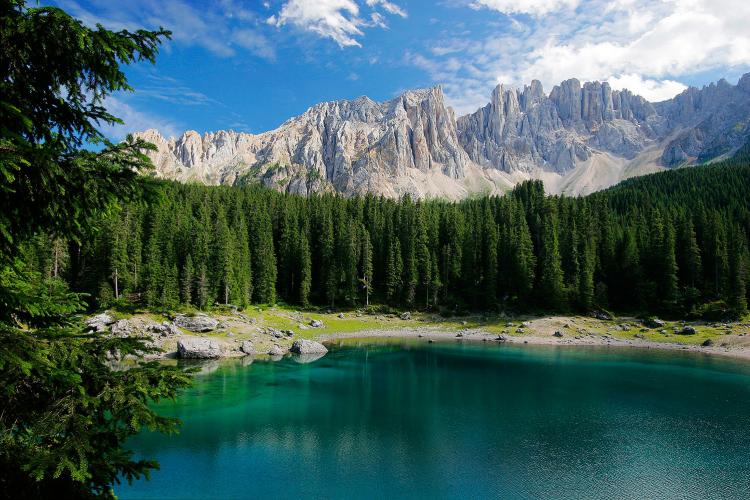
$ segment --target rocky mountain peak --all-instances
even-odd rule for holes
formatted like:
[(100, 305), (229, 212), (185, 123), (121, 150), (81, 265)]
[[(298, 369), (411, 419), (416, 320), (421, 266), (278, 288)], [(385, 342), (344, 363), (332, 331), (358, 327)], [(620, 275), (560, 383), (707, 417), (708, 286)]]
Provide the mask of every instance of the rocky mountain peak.
[(347, 194), (373, 192), (389, 196), (446, 196), (454, 199), (476, 191), (499, 192), (526, 178), (542, 178), (551, 192), (582, 193), (611, 185), (625, 177), (729, 155), (750, 138), (750, 73), (733, 85), (723, 80), (700, 89), (689, 88), (671, 100), (653, 104), (627, 90), (613, 90), (608, 82), (563, 81), (546, 94), (538, 79), (520, 89), (498, 84), (491, 92), (488, 105), (457, 119), (446, 102), (441, 86), (407, 91), (397, 97), (378, 103), (365, 96), (317, 104), (271, 131), (256, 135), (225, 131), (201, 135), (191, 130), (176, 138), (165, 139), (154, 130), (147, 130), (139, 135), (157, 146), (158, 151), (150, 154), (160, 176), (174, 179), (227, 184), (254, 182), (293, 193), (336, 191)]

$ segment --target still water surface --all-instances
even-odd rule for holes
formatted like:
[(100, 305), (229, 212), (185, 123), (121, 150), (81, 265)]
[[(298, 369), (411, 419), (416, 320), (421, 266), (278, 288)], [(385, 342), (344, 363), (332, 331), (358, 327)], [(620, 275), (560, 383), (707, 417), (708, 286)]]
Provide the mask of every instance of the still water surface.
[(512, 498), (673, 498), (677, 499), (750, 498), (750, 364), (693, 354), (629, 349), (409, 343), (365, 343), (334, 346), (326, 357), (305, 365), (289, 358), (276, 362), (224, 361), (207, 365), (193, 387), (175, 403), (161, 405), (161, 411), (185, 421), (178, 437), (144, 433), (132, 440), (131, 447), (143, 456), (156, 458), (162, 465), (150, 480), (117, 487), (119, 498)]

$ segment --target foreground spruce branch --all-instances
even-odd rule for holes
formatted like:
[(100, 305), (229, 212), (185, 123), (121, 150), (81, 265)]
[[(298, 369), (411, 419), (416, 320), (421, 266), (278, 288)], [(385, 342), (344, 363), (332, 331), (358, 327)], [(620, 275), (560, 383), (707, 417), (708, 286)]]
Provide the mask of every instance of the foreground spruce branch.
[[(0, 5), (0, 35), (2, 79), (0, 86), (0, 349), (0, 497), (9, 498), (112, 498), (114, 482), (141, 477), (159, 465), (147, 459), (137, 461), (124, 447), (125, 439), (145, 428), (174, 433), (177, 421), (159, 416), (149, 405), (153, 402), (173, 397), (190, 382), (186, 372), (143, 362), (126, 371), (111, 371), (108, 361), (111, 352), (139, 354), (153, 351), (140, 340), (86, 333), (76, 314), (84, 309), (86, 296), (71, 292), (62, 278), (61, 260), (69, 245), (79, 241), (101, 221), (101, 216), (122, 199), (130, 197), (140, 188), (134, 181), (138, 171), (149, 167), (148, 159), (140, 152), (149, 145), (134, 140), (115, 146), (106, 142), (96, 126), (120, 122), (103, 107), (104, 98), (112, 92), (130, 89), (120, 64), (154, 60), (159, 43), (170, 34), (165, 31), (112, 32), (100, 27), (90, 29), (56, 8), (27, 8), (23, 0), (11, 0)], [(52, 240), (50, 272), (39, 272), (26, 250), (42, 235)], [(98, 144), (98, 152), (83, 151), (83, 144)]]

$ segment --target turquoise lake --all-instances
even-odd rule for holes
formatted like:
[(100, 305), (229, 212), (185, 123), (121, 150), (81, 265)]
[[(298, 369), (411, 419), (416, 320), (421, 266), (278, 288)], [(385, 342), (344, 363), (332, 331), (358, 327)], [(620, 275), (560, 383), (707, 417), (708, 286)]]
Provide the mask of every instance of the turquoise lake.
[(129, 443), (138, 454), (159, 460), (161, 467), (149, 480), (115, 488), (120, 498), (497, 498), (750, 499), (750, 363), (686, 353), (628, 349), (409, 342), (401, 344), (365, 343), (335, 346), (327, 356), (305, 365), (289, 357), (277, 362), (224, 361), (205, 364), (193, 387), (173, 403), (160, 405), (161, 412), (185, 421), (179, 436), (142, 433)]

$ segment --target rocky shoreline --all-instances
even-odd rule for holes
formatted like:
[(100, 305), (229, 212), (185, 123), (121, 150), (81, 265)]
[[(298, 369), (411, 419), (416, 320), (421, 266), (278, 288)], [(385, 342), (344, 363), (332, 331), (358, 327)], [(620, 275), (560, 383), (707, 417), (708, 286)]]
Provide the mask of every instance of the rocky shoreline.
[[(276, 328), (253, 317), (235, 311), (215, 317), (203, 313), (164, 315), (160, 316), (144, 314), (125, 319), (107, 312), (89, 318), (86, 322), (90, 330), (120, 337), (141, 337), (150, 346), (160, 349), (158, 353), (145, 353), (142, 359), (211, 359), (253, 357), (276, 360), (292, 354), (302, 362), (314, 361), (328, 353), (324, 344), (349, 339), (406, 339), (428, 342), (473, 342), (540, 345), (626, 347), (695, 352), (750, 360), (750, 324), (714, 324), (711, 336), (697, 335), (696, 327), (703, 329), (707, 327), (681, 322), (668, 323), (655, 318), (639, 321), (633, 318), (577, 317), (565, 316), (507, 320), (501, 323), (488, 323), (486, 327), (470, 325), (466, 322), (441, 324), (434, 317), (413, 321), (411, 313), (404, 313), (387, 318), (376, 316), (383, 326), (358, 329), (336, 328), (335, 322), (350, 320), (344, 313), (330, 314), (323, 320), (304, 316), (300, 313), (278, 312), (295, 325), (297, 330)], [(112, 353), (113, 360), (120, 361), (119, 353)], [(358, 312), (354, 318), (363, 317)], [(694, 339), (686, 344), (685, 339)]]
[(519, 336), (498, 335), (477, 329), (467, 330), (458, 333), (449, 331), (436, 327), (425, 327), (416, 329), (378, 330), (354, 333), (334, 334), (325, 334), (318, 337), (321, 342), (328, 343), (339, 341), (358, 339), (365, 341), (369, 339), (405, 339), (413, 340), (417, 339), (428, 343), (439, 342), (476, 342), (523, 345), (567, 346), (620, 347), (688, 352), (722, 356), (750, 360), (750, 347), (742, 346), (731, 348), (712, 345), (688, 345), (666, 342), (655, 342), (643, 339), (627, 340), (605, 335), (591, 335), (574, 337), (556, 336), (553, 332), (552, 336), (543, 336), (536, 334), (526, 334)]
[[(296, 339), (293, 330), (279, 330), (267, 327), (254, 327), (256, 332), (251, 339), (235, 337), (233, 333), (226, 331), (230, 324), (241, 323), (252, 326), (256, 322), (241, 314), (223, 321), (201, 313), (190, 315), (176, 314), (160, 322), (143, 318), (117, 319), (109, 313), (103, 312), (90, 318), (85, 322), (89, 330), (117, 337), (134, 337), (143, 339), (149, 347), (156, 347), (160, 352), (143, 354), (142, 359), (185, 359), (202, 360), (251, 356), (267, 356), (271, 359), (279, 359), (290, 352), (304, 359), (317, 359), (327, 353), (327, 348), (317, 341), (306, 339)], [(313, 320), (309, 328), (319, 328), (324, 325), (320, 320)], [(114, 361), (121, 361), (119, 353), (112, 351), (111, 356)], [(213, 333), (225, 333), (226, 336), (210, 335)]]

